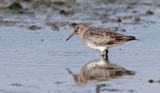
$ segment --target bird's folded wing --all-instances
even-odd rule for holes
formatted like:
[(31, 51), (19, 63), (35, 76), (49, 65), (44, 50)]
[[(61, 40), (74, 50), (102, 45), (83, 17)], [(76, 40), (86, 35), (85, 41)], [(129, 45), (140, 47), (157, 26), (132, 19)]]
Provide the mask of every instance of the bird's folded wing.
[(91, 40), (89, 41), (96, 43), (94, 44), (105, 45), (109, 45), (123, 43), (123, 42), (128, 40), (127, 39), (128, 36), (122, 34), (112, 31), (111, 31), (107, 29), (95, 29), (91, 31), (87, 34), (91, 34), (89, 35), (88, 36), (88, 40)]

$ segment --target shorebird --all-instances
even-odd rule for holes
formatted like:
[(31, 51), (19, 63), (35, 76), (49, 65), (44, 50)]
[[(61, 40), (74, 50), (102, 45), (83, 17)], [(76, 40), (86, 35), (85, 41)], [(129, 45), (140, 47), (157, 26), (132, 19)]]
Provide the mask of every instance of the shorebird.
[(128, 41), (137, 40), (134, 36), (129, 36), (116, 32), (106, 28), (91, 27), (80, 24), (74, 26), (74, 32), (72, 32), (66, 40), (67, 42), (72, 36), (77, 35), (79, 35), (81, 39), (85, 42), (87, 46), (91, 48), (100, 50), (101, 52), (102, 57), (106, 57), (106, 60), (108, 60), (108, 49), (114, 46), (120, 45)]

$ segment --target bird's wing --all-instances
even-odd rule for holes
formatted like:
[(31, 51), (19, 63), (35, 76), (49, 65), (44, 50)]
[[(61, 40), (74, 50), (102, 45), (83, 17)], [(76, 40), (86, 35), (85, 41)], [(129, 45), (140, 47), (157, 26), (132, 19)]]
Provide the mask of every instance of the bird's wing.
[(88, 40), (90, 40), (92, 42), (96, 43), (94, 44), (105, 45), (109, 45), (122, 43), (126, 41), (127, 41), (129, 36), (124, 35), (110, 30), (108, 29), (93, 28), (92, 29), (88, 29), (88, 34), (87, 32), (88, 36), (87, 34), (88, 38), (87, 36)]

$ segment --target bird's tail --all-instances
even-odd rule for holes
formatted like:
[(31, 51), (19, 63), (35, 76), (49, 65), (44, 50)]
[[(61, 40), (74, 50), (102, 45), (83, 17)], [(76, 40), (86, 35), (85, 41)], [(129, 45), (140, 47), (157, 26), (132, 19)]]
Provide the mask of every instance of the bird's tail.
[(137, 37), (134, 36), (128, 36), (127, 39), (127, 41), (136, 40), (139, 40), (135, 38)]

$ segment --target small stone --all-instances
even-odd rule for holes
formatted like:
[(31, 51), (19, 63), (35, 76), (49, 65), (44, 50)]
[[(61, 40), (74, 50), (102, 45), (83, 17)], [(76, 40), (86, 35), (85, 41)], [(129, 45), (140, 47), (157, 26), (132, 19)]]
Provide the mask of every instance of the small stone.
[(121, 29), (121, 32), (126, 32), (126, 29)]
[(33, 26), (29, 26), (29, 30), (37, 30), (43, 28), (35, 25), (31, 25)]
[(52, 25), (54, 26), (51, 26), (51, 29), (55, 31), (59, 31), (60, 28), (56, 25)]
[(151, 79), (147, 81), (150, 83), (154, 83), (155, 81)]
[(118, 17), (117, 22), (121, 23), (123, 21), (121, 20), (123, 19), (119, 18)]
[(135, 10), (133, 11), (131, 12), (133, 13), (137, 13), (137, 11)]
[(55, 1), (54, 4), (57, 5), (62, 6), (60, 5), (65, 5), (65, 2), (61, 1)]
[(43, 39), (39, 40), (42, 42), (45, 40)]
[(133, 90), (128, 90), (128, 92), (133, 93), (135, 91)]
[(141, 20), (140, 17), (135, 17), (135, 20), (136, 22)]
[(22, 84), (16, 83), (12, 83), (11, 85), (13, 86), (20, 87), (22, 86)]
[(15, 0), (15, 2), (14, 2), (9, 6), (7, 7), (10, 9), (14, 10), (18, 10), (23, 9), (22, 5), (21, 5), (19, 0)]
[(54, 83), (58, 85), (64, 83), (61, 81), (57, 81)]
[(75, 13), (71, 10), (61, 10), (58, 12), (62, 15), (69, 16), (69, 15), (73, 15)]
[(128, 6), (125, 8), (130, 9), (132, 8), (132, 6)]
[(150, 10), (149, 9), (146, 13), (146, 15), (154, 15), (154, 12)]

